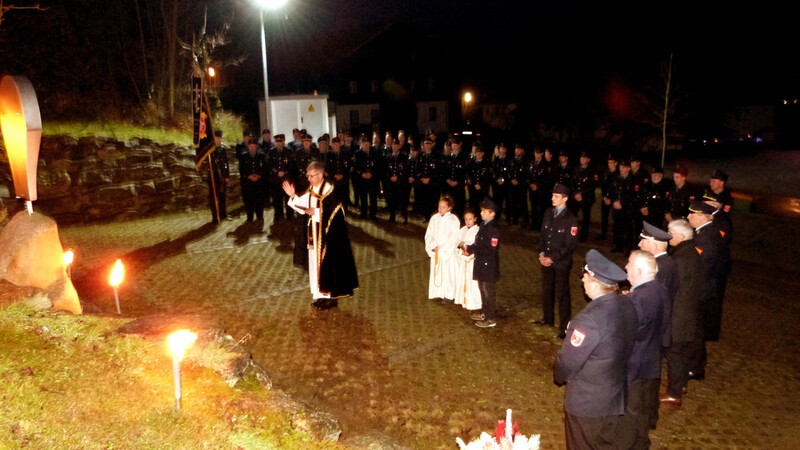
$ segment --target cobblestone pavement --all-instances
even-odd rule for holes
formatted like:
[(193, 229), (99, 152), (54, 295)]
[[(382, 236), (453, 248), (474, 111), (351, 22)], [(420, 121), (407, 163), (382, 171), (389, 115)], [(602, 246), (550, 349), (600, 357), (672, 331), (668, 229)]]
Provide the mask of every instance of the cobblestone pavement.
[[(555, 330), (530, 324), (542, 314), (538, 298), (540, 275), (534, 254), (537, 233), (502, 225), (498, 328), (480, 329), (473, 326), (467, 310), (427, 299), (428, 262), (423, 249), (424, 226), (418, 221), (404, 225), (347, 218), (361, 283), (355, 298), (341, 301), (339, 309), (322, 312), (312, 309), (306, 273), (292, 267), (292, 223), (273, 223), (269, 213), (264, 224), (244, 224), (243, 216), (216, 227), (207, 224), (209, 213), (200, 211), (149, 218), (129, 222), (65, 227), (60, 230), (65, 246), (76, 250), (75, 283), (88, 312), (115, 314), (114, 296), (106, 281), (115, 258), (124, 260), (127, 275), (119, 292), (123, 314), (134, 316), (166, 311), (211, 313), (234, 338), (247, 340), (257, 362), (269, 372), (278, 387), (337, 416), (343, 424), (343, 443), (374, 434), (409, 448), (454, 448), (457, 435), (467, 440), (492, 429), (510, 407), (524, 434), (542, 434), (542, 448), (564, 448), (563, 389), (552, 383), (552, 362), (560, 344)], [(682, 407), (663, 407), (658, 429), (651, 432), (654, 447), (713, 449), (744, 448), (800, 448), (800, 363), (797, 324), (800, 319), (798, 251), (784, 240), (787, 230), (797, 230), (797, 221), (778, 221), (741, 211), (737, 217), (737, 241), (733, 251), (735, 262), (726, 299), (721, 341), (708, 344), (709, 362), (705, 381), (692, 381)], [(584, 306), (579, 274), (588, 245), (581, 245), (576, 253), (572, 281), (573, 315)], [(588, 242), (609, 256), (609, 244), (592, 242)]]

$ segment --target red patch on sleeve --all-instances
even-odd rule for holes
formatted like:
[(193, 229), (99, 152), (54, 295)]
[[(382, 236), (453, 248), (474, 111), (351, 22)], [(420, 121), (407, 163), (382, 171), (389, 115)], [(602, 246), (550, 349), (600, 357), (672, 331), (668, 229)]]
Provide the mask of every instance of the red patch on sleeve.
[(723, 237), (725, 237), (725, 232), (721, 230), (720, 231), (721, 237), (725, 238)]
[(579, 347), (583, 342), (585, 337), (585, 334), (576, 329), (575, 329), (570, 339), (570, 343), (575, 347)]
[(731, 209), (731, 205), (724, 205), (724, 208), (723, 208), (726, 213), (730, 212)]
[(576, 236), (578, 231), (578, 227), (571, 227), (571, 234), (572, 236)]
[(594, 180), (597, 181), (599, 180), (599, 176), (597, 174), (594, 176)]
[(635, 191), (639, 191), (640, 187), (639, 185), (635, 185)]
[(702, 255), (703, 251), (701, 248), (697, 247), (695, 247), (695, 248), (698, 253), (698, 254)]
[(491, 242), (492, 247), (497, 247), (497, 246), (499, 243), (499, 239), (497, 238), (493, 238), (492, 237)]

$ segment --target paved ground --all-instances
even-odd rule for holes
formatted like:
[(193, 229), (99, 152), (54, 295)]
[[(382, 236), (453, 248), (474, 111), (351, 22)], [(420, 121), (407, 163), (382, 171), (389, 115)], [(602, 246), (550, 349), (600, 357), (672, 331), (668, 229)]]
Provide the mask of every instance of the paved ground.
[[(529, 321), (540, 317), (539, 274), (533, 250), (538, 234), (503, 225), (502, 234), (499, 327), (485, 330), (474, 327), (467, 311), (426, 299), (428, 262), (422, 246), (423, 224), (392, 225), (348, 218), (361, 284), (354, 298), (340, 302), (340, 309), (320, 313), (311, 308), (306, 274), (292, 267), (291, 224), (272, 222), (270, 213), (264, 225), (247, 225), (241, 217), (218, 227), (208, 225), (208, 212), (191, 212), (121, 223), (62, 227), (63, 243), (78, 253), (73, 275), (88, 312), (114, 313), (114, 298), (106, 280), (114, 259), (123, 258), (128, 274), (119, 292), (124, 315), (141, 315), (164, 311), (211, 312), (233, 337), (248, 339), (256, 360), (272, 375), (277, 386), (340, 417), (344, 443), (366, 434), (381, 436), (412, 448), (453, 448), (455, 437), (471, 438), (491, 429), (510, 407), (524, 434), (542, 433), (542, 448), (563, 448), (562, 389), (552, 383), (552, 362), (560, 344), (553, 329), (532, 326)], [(659, 428), (651, 433), (655, 448), (800, 448), (800, 367), (798, 327), (800, 321), (798, 251), (785, 238), (797, 232), (799, 221), (751, 214), (740, 203), (735, 214), (737, 238), (733, 251), (735, 262), (725, 306), (721, 342), (708, 344), (709, 364), (705, 381), (692, 383), (682, 408), (663, 407)], [(589, 245), (581, 245), (576, 253), (572, 291), (574, 313), (584, 306), (578, 273)], [(588, 242), (609, 256), (609, 244)]]

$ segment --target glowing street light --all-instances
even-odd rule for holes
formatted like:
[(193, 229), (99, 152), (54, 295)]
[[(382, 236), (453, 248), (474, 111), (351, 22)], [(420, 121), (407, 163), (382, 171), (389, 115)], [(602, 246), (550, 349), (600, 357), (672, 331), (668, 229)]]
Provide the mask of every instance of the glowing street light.
[(464, 101), (467, 105), (468, 104), (471, 102), (473, 98), (471, 92), (466, 92), (464, 95)]
[(0, 125), (9, 161), (16, 196), (25, 199), (29, 215), (33, 213), (32, 202), (37, 200), (37, 172), (39, 149), (41, 141), (42, 126), (37, 97), (31, 83), (26, 77), (5, 75), (0, 81)]
[(209, 67), (208, 69), (208, 73), (209, 77), (214, 78), (216, 75), (215, 69), (213, 67)]
[(187, 330), (180, 330), (168, 336), (168, 345), (172, 354), (173, 364), (174, 393), (175, 395), (176, 407), (179, 411), (181, 407), (182, 389), (181, 385), (180, 362), (183, 358), (186, 347), (196, 340), (197, 335)]
[(72, 249), (68, 249), (63, 255), (63, 263), (65, 264), (66, 268), (67, 275), (71, 278), (71, 264), (73, 263), (74, 257), (74, 253)]
[(110, 276), (109, 283), (113, 288), (115, 296), (117, 312), (119, 314), (121, 314), (120, 304), (118, 292), (118, 287), (123, 279), (124, 277), (124, 268), (122, 264), (120, 259), (117, 259), (114, 267)]
[(267, 64), (266, 41), (266, 37), (264, 17), (264, 12), (268, 10), (274, 11), (283, 7), (289, 0), (255, 0), (255, 1), (261, 9), (259, 13), (261, 26), (262, 63), (264, 84), (265, 106), (265, 112), (266, 128), (272, 129), (270, 118), (270, 111), (268, 99), (269, 97)]

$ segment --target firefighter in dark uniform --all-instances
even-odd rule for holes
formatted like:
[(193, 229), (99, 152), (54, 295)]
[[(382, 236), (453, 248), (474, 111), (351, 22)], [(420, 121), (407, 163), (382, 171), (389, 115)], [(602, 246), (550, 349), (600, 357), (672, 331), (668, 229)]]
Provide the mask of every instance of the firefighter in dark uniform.
[(305, 133), (300, 136), (300, 146), (295, 149), (293, 153), (295, 184), (295, 189), (300, 192), (305, 192), (309, 185), (306, 175), (306, 171), (309, 164), (313, 161), (321, 161), (319, 150), (314, 143), (311, 135)]
[(282, 133), (274, 137), (274, 145), (266, 155), (267, 164), (269, 171), (268, 189), (274, 211), (274, 220), (291, 219), (293, 216), (293, 210), (287, 205), (288, 197), (282, 189), (282, 183), (287, 180), (292, 181), (294, 180), (293, 176), (294, 164), (291, 151), (285, 147), (285, 137)]
[(569, 152), (563, 148), (558, 151), (558, 162), (555, 168), (554, 177), (556, 182), (564, 185), (565, 186), (571, 186), (572, 169), (569, 163)]
[(391, 153), (384, 157), (384, 168), (386, 176), (386, 189), (385, 193), (387, 205), (389, 212), (389, 222), (395, 222), (398, 210), (403, 220), (403, 223), (407, 223), (408, 217), (408, 201), (407, 188), (409, 175), (408, 166), (408, 160), (407, 156), (400, 153), (401, 147), (399, 140), (393, 139), (391, 143)]
[(607, 234), (609, 223), (609, 218), (612, 207), (611, 195), (612, 189), (616, 182), (616, 180), (619, 175), (618, 163), (617, 159), (613, 154), (609, 154), (607, 160), (607, 165), (601, 186), (601, 195), (602, 199), (601, 212), (601, 232), (597, 240), (604, 240), (607, 238)]
[(716, 169), (712, 174), (709, 181), (709, 186), (706, 190), (707, 193), (712, 193), (716, 196), (717, 200), (721, 205), (720, 210), (724, 213), (726, 217), (730, 218), (730, 214), (733, 206), (733, 198), (729, 189), (726, 187), (728, 176), (723, 170)]
[[(439, 156), (433, 152), (434, 141), (431, 137), (426, 137), (423, 142), (423, 152), (419, 155), (418, 172), (419, 182), (418, 191), (420, 195), (419, 199), (421, 208), (420, 212), (423, 216), (423, 223), (427, 223), (430, 217), (436, 210), (440, 193), (439, 190), (439, 183), (441, 167), (441, 162)], [(417, 200), (415, 196), (415, 204)]]
[(243, 187), (242, 192), (242, 196), (248, 222), (252, 222), (254, 218), (262, 222), (265, 197), (265, 184), (268, 173), (266, 158), (263, 152), (261, 152), (257, 142), (251, 140), (248, 145), (248, 151), (241, 155), (240, 160), (240, 175)]
[(660, 228), (665, 228), (666, 224), (666, 215), (669, 202), (669, 195), (673, 188), (673, 184), (671, 180), (664, 179), (663, 174), (663, 169), (659, 166), (655, 166), (651, 172), (651, 179), (646, 188), (646, 221)]
[(349, 182), (351, 164), (350, 160), (346, 154), (342, 151), (342, 143), (339, 137), (334, 137), (331, 142), (331, 151), (327, 152), (326, 157), (326, 171), (328, 178), (333, 184), (335, 193), (342, 203), (345, 208), (349, 205)]
[(481, 328), (488, 328), (496, 326), (496, 283), (500, 277), (500, 263), (499, 259), (500, 239), (500, 232), (496, 220), (499, 209), (497, 204), (487, 197), (480, 205), (482, 222), (475, 237), (474, 244), (464, 246), (461, 242), (458, 247), (462, 249), (467, 255), (475, 255), (475, 260), (473, 272), (473, 279), (477, 281), (481, 297), (481, 312), (473, 314), (472, 318), (477, 326)]
[(274, 146), (273, 138), (270, 130), (265, 128), (262, 132), (261, 138), (259, 141), (259, 145), (262, 151), (267, 155)]
[(527, 193), (528, 189), (527, 176), (527, 171), (528, 167), (526, 153), (524, 147), (520, 142), (515, 145), (514, 156), (511, 162), (510, 174), (509, 197), (510, 202), (509, 207), (511, 215), (511, 221), (513, 225), (519, 224), (524, 227), (528, 227), (528, 204)]
[(582, 282), (586, 296), (592, 300), (570, 323), (554, 364), (554, 382), (559, 385), (566, 384), (564, 400), (566, 441), (568, 449), (618, 448), (619, 440), (617, 429), (625, 409), (626, 395), (627, 365), (635, 340), (638, 321), (635, 309), (629, 299), (617, 293), (618, 283), (626, 280), (626, 272), (593, 249), (587, 253)]
[(360, 141), (357, 142), (351, 132), (347, 131), (345, 134), (345, 140), (343, 146), (343, 152), (347, 154), (351, 162), (351, 174), (350, 178), (353, 192), (353, 201), (351, 204), (360, 211), (361, 181), (360, 177), (355, 176), (355, 154), (360, 148)]
[(461, 150), (461, 141), (458, 137), (452, 139), (450, 144), (451, 148), (451, 153), (445, 157), (445, 163), (443, 164), (444, 178), (443, 192), (447, 193), (453, 198), (454, 202), (453, 213), (460, 217), (462, 216), (466, 203), (466, 194), (465, 190), (467, 163), (465, 155)]
[(571, 316), (571, 298), (569, 286), (569, 276), (572, 263), (572, 255), (578, 244), (578, 219), (567, 209), (567, 203), (570, 196), (570, 192), (567, 186), (557, 183), (553, 189), (551, 198), (553, 206), (545, 212), (539, 239), (539, 260), (542, 272), (541, 295), (543, 319), (533, 322), (538, 325), (555, 326), (554, 307), (557, 301), (559, 310), (558, 337), (563, 338)]
[(634, 229), (633, 212), (635, 197), (635, 192), (633, 188), (633, 181), (630, 175), (631, 168), (629, 160), (621, 159), (619, 163), (619, 174), (615, 179), (610, 191), (610, 197), (612, 209), (614, 247), (611, 252), (618, 253), (628, 253), (633, 246), (635, 237), (633, 233)]
[(492, 164), (493, 181), (492, 188), (492, 197), (498, 208), (498, 212), (495, 220), (499, 220), (504, 208), (506, 213), (506, 219), (510, 221), (509, 200), (509, 190), (511, 175), (511, 159), (507, 157), (507, 147), (503, 142), (497, 145), (497, 153), (494, 157)]
[(412, 144), (408, 146), (409, 153), (407, 162), (408, 182), (406, 187), (407, 191), (406, 195), (410, 201), (412, 189), (414, 196), (414, 202), (412, 208), (412, 214), (421, 215), (422, 209), (419, 175), (421, 166), (421, 161), (419, 155), (420, 151), (419, 148)]
[(229, 163), (227, 155), (228, 148), (222, 142), (222, 130), (215, 130), (215, 149), (209, 154), (211, 166), (208, 179), (209, 189), (209, 203), (211, 210), (213, 223), (218, 223), (222, 220), (233, 220), (227, 214), (226, 204), (227, 190), (227, 185), (230, 180), (230, 174)]
[(677, 166), (673, 174), (673, 178), (674, 184), (672, 189), (669, 194), (669, 208), (667, 212), (666, 219), (668, 223), (674, 220), (687, 217), (689, 213), (689, 207), (692, 201), (695, 200), (696, 192), (696, 188), (687, 182), (688, 170), (685, 166)]
[(634, 224), (634, 236), (638, 236), (641, 232), (642, 228), (642, 224), (647, 212), (647, 197), (646, 188), (650, 181), (650, 175), (645, 169), (641, 167), (641, 158), (635, 151), (630, 158), (631, 168), (630, 176), (634, 193), (634, 197), (632, 213)]
[(700, 200), (694, 200), (691, 205), (687, 219), (695, 230), (695, 244), (700, 254), (704, 269), (704, 294), (701, 301), (701, 314), (703, 318), (704, 330), (704, 337), (706, 341), (718, 341), (721, 325), (722, 307), (721, 286), (727, 276), (727, 271), (729, 264), (726, 260), (725, 249), (725, 244), (717, 226), (713, 222), (713, 214), (716, 208)]
[(235, 147), (235, 154), (237, 158), (241, 157), (244, 153), (247, 153), (248, 149), (248, 145), (252, 140), (252, 136), (250, 131), (243, 131), (242, 136), (242, 142), (237, 143)]
[(529, 230), (540, 230), (544, 212), (549, 204), (550, 193), (544, 190), (545, 179), (548, 175), (549, 165), (544, 158), (544, 151), (542, 147), (538, 145), (534, 147), (534, 157), (528, 161), (527, 176), (527, 189), (530, 202), (530, 213)]
[(591, 154), (587, 151), (582, 151), (580, 157), (580, 165), (575, 168), (571, 178), (572, 184), (571, 188), (572, 192), (571, 205), (573, 214), (581, 219), (580, 224), (580, 242), (584, 242), (587, 240), (591, 221), (591, 212), (595, 199), (595, 193), (596, 187), (599, 183), (599, 175), (595, 168), (591, 166)]
[(368, 218), (376, 221), (378, 208), (377, 203), (379, 189), (380, 151), (371, 145), (370, 139), (364, 135), (361, 140), (361, 146), (354, 156), (355, 177), (359, 178), (360, 192), (360, 217), (364, 219)]
[(472, 208), (477, 208), (488, 195), (492, 180), (492, 168), (490, 159), (485, 156), (485, 151), (482, 145), (477, 141), (473, 146), (473, 154), (470, 158), (467, 170), (467, 185), (469, 193), (469, 203)]

